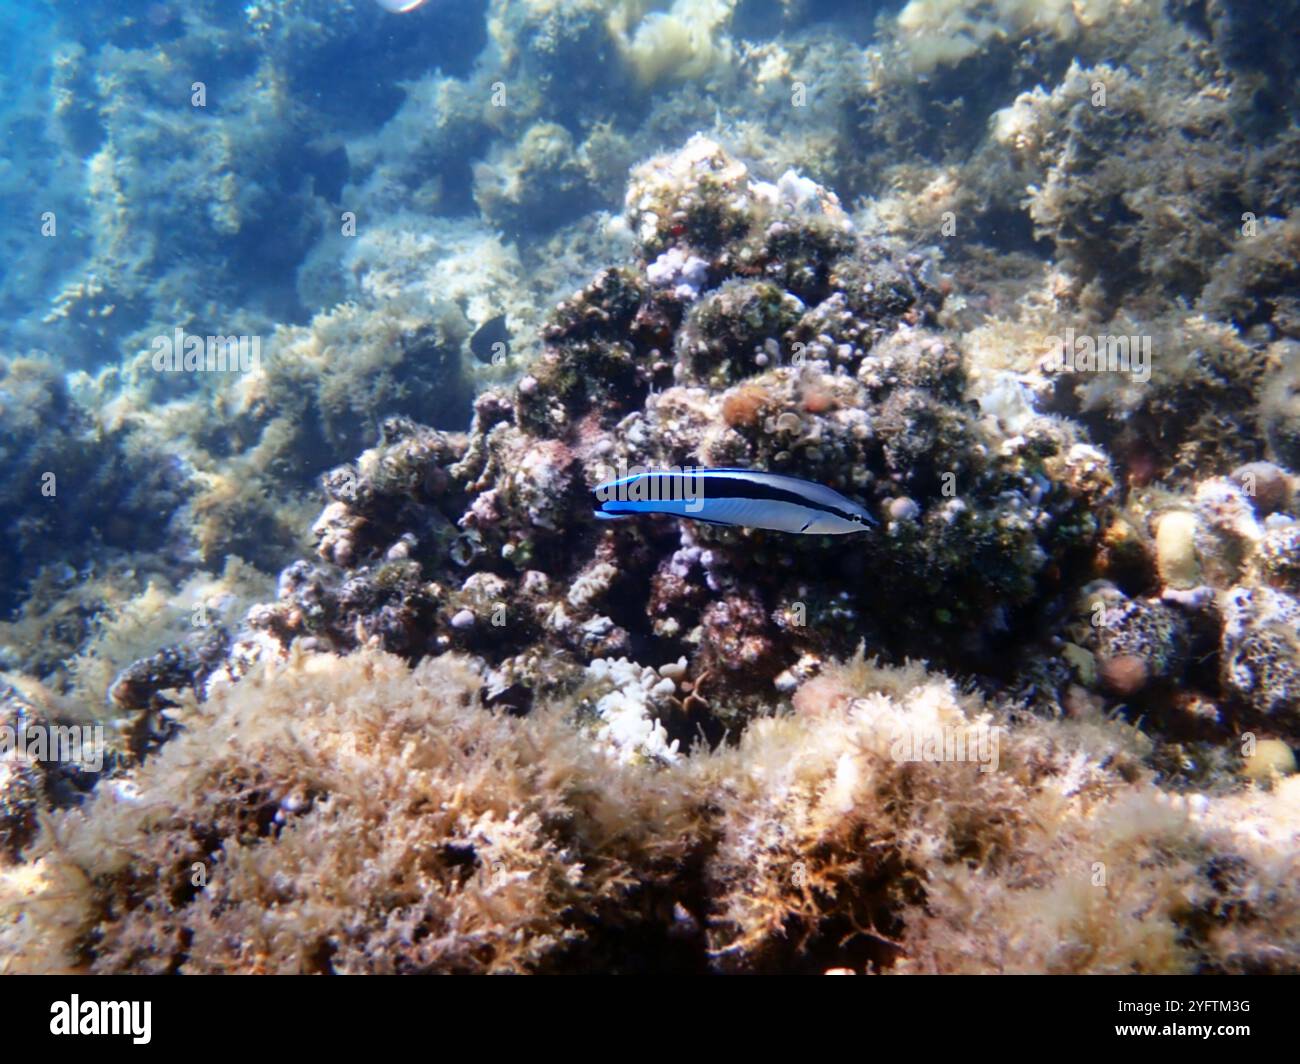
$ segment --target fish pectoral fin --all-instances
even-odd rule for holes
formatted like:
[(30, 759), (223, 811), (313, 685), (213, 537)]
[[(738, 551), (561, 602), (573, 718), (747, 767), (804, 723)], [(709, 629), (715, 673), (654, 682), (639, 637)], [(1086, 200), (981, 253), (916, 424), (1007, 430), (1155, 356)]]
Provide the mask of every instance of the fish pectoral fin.
[(593, 516), (599, 519), (612, 521), (625, 519), (634, 515), (629, 513), (625, 514), (615, 514), (609, 513), (599, 510), (593, 510)]

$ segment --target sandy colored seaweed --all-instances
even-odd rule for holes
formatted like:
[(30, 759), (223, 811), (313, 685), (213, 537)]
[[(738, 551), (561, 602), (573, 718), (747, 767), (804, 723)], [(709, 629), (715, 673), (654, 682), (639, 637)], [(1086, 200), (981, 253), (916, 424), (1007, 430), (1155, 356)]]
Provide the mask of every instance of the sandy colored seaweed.
[[(518, 718), (478, 706), (478, 677), (465, 659), (443, 656), (415, 667), (368, 649), (344, 658), (295, 651), (180, 712), (186, 730), (127, 777), (106, 783), (84, 808), (48, 817), (28, 863), (0, 869), (0, 964), (6, 971), (181, 971), (202, 972), (655, 970), (662, 967), (782, 970), (838, 966), (915, 971), (1163, 972), (1296, 969), (1300, 939), (1294, 844), (1300, 833), (1300, 784), (1215, 799), (1174, 799), (1154, 788), (1138, 762), (1146, 741), (1130, 727), (1098, 718), (1022, 723), (915, 664), (886, 670), (860, 657), (809, 682), (796, 695), (794, 713), (753, 723), (735, 748), (696, 751), (676, 765), (621, 762), (559, 705)], [(899, 735), (931, 728), (992, 728), (1001, 739), (998, 766), (899, 760)]]

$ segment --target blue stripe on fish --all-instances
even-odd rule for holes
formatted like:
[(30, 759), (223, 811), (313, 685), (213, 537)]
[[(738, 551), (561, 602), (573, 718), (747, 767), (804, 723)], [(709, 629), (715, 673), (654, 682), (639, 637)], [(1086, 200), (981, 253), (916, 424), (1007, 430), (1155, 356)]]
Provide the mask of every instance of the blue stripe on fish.
[(646, 513), (670, 515), (719, 525), (751, 527), (802, 534), (844, 534), (864, 531), (877, 523), (865, 508), (824, 485), (790, 476), (740, 468), (704, 468), (681, 470), (648, 471), (598, 485), (592, 492), (597, 518), (612, 519)]

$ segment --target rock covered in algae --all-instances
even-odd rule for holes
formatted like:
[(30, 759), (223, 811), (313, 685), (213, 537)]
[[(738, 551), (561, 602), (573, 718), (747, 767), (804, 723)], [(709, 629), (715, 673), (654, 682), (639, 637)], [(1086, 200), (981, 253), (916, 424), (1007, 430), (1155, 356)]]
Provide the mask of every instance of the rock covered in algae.
[(1257, 713), (1272, 718), (1293, 739), (1300, 738), (1300, 602), (1288, 595), (1268, 587), (1234, 588), (1223, 597), (1222, 675), (1225, 688)]
[[(371, 648), (340, 657), (299, 650), (254, 664), (244, 682), (215, 689), (178, 735), (131, 773), (130, 787), (100, 788), (82, 809), (56, 814), (57, 834), (39, 837), (21, 874), (0, 863), (0, 960), (9, 971), (54, 971), (79, 962), (98, 972), (818, 972), (827, 970), (1107, 972), (1294, 971), (1300, 944), (1294, 921), (1298, 780), (1269, 772), (1271, 790), (1174, 798), (1152, 784), (1148, 738), (1121, 721), (1090, 711), (1060, 722), (1025, 718), (917, 665), (887, 669), (859, 656), (797, 683), (792, 712), (752, 722), (734, 745), (686, 751), (653, 722), (653, 706), (681, 690), (685, 662), (650, 670), (602, 657), (589, 670), (590, 731), (573, 725), (569, 705), (543, 701), (524, 717), (481, 707), (479, 665), (457, 654), (409, 664)], [(970, 758), (950, 764), (899, 752), (900, 735), (921, 739), (939, 729), (968, 735)], [(1007, 956), (1003, 929), (1028, 909), (1015, 954)], [(1109, 870), (1107, 891), (1091, 886), (1097, 860)]]
[[(853, 629), (875, 631), (904, 650), (976, 659), (1062, 585), (1090, 548), (1113, 490), (1107, 461), (1071, 422), (1028, 414), (1005, 420), (968, 404), (963, 359), (927, 319), (942, 300), (929, 259), (894, 252), (859, 235), (830, 192), (795, 174), (767, 184), (710, 140), (696, 137), (681, 152), (652, 160), (634, 172), (628, 195), (629, 223), (641, 238), (638, 264), (609, 270), (557, 307), (543, 332), (545, 347), (511, 393), (492, 388), (481, 395), (466, 438), (393, 420), (376, 448), (326, 478), (332, 500), (315, 527), (322, 564), (302, 562), (285, 576), (282, 603), (258, 622), (285, 637), (307, 633), (341, 649), (367, 638), (411, 658), (453, 646), (485, 655), (515, 683), (552, 682), (593, 657), (618, 655), (637, 640), (654, 639), (657, 655), (687, 657), (698, 676), (714, 670), (757, 693), (806, 653), (849, 652)], [(651, 518), (603, 529), (590, 519), (587, 489), (621, 468), (693, 464), (770, 469), (826, 484), (863, 500), (882, 520), (881, 529), (832, 554), (821, 539), (771, 536)], [(557, 661), (549, 679), (538, 675), (537, 662), (548, 653)], [(890, 604), (902, 599), (913, 606), (900, 618)]]

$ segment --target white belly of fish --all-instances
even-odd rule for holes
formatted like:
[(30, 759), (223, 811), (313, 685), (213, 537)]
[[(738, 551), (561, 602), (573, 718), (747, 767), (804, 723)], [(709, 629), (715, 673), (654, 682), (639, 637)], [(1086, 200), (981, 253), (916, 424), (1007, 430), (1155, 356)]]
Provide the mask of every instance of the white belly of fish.
[(862, 526), (816, 509), (788, 502), (775, 502), (770, 500), (735, 498), (737, 499), (668, 500), (651, 503), (630, 504), (628, 508), (631, 512), (658, 513), (718, 524), (749, 527), (783, 532), (811, 534), (843, 534), (862, 531)]

